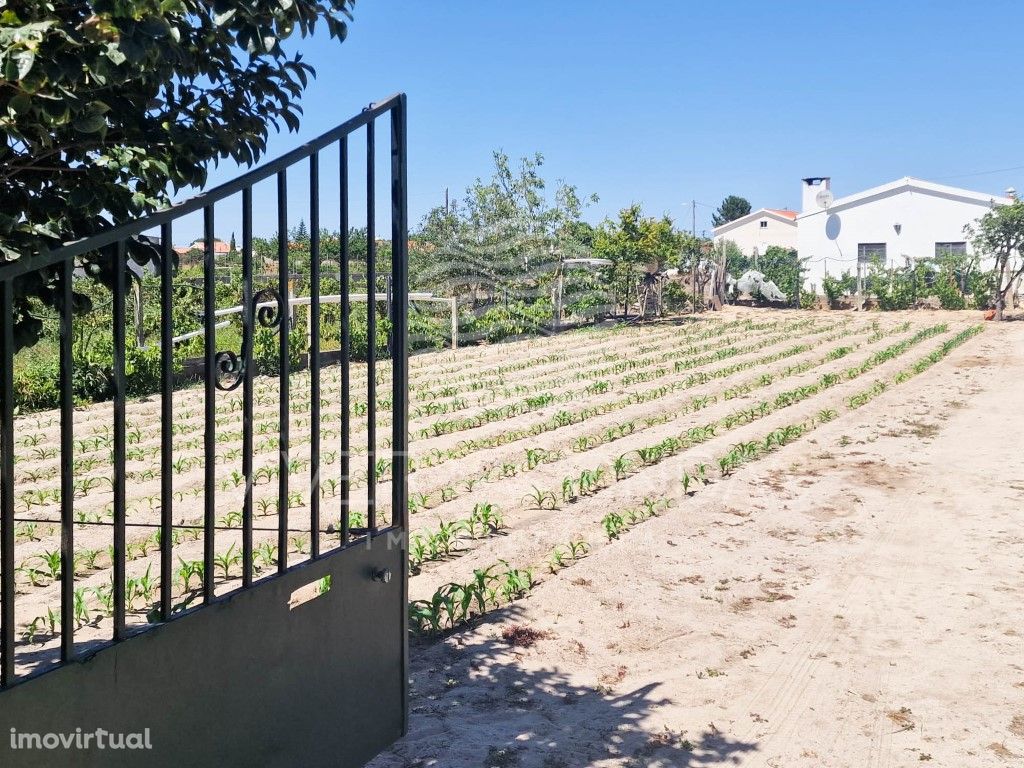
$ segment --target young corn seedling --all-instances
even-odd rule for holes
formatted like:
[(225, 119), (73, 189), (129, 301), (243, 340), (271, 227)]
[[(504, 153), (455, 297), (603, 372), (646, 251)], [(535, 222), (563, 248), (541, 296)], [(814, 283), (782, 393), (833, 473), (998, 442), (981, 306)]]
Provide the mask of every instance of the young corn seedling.
[(241, 563), (241, 553), (237, 551), (233, 543), (225, 553), (215, 555), (214, 560), (215, 566), (221, 570), (224, 579), (229, 579), (232, 566), (237, 565)]
[(543, 462), (547, 452), (544, 449), (538, 448), (526, 449), (527, 467), (528, 470), (534, 470), (539, 464)]
[(502, 560), (500, 562), (506, 569), (505, 573), (500, 577), (500, 590), (505, 600), (510, 601), (524, 596), (534, 587), (533, 570), (528, 568), (520, 569), (512, 568), (506, 561)]
[(574, 479), (570, 476), (563, 478), (561, 489), (561, 496), (563, 503), (574, 501), (576, 497)]
[(254, 548), (254, 558), (258, 570), (260, 570), (272, 567), (277, 561), (277, 546), (269, 542), (262, 542)]
[(181, 583), (183, 592), (189, 592), (191, 588), (191, 581), (194, 576), (197, 581), (197, 588), (202, 586), (204, 574), (204, 563), (200, 560), (186, 561), (179, 556), (179, 561), (180, 565), (177, 573), (178, 579)]
[(553, 550), (549, 558), (548, 565), (549, 570), (553, 575), (565, 567), (567, 554), (562, 548), (561, 546), (556, 546)]
[(437, 531), (429, 537), (429, 544), (432, 556), (437, 558), (448, 557), (458, 542), (458, 534), (461, 527), (460, 523), (454, 521), (446, 523), (439, 519), (439, 527)]
[(489, 503), (483, 503), (475, 505), (473, 515), (478, 518), (485, 527), (493, 534), (498, 532), (506, 527), (503, 515), (500, 510)]
[(552, 510), (557, 509), (558, 503), (554, 493), (550, 491), (542, 490), (534, 486), (532, 492), (524, 496), (523, 500), (531, 505), (529, 508), (539, 510)]
[(97, 587), (93, 589), (94, 596), (100, 605), (101, 614), (105, 616), (112, 616), (114, 612), (114, 598), (112, 586), (107, 585)]
[(81, 626), (90, 623), (91, 617), (88, 606), (87, 597), (88, 587), (79, 587), (74, 590), (73, 601), (73, 609), (75, 624)]
[(632, 462), (628, 459), (626, 453), (617, 457), (613, 462), (612, 466), (616, 481), (620, 481), (626, 477), (632, 467)]
[(420, 572), (423, 563), (427, 558), (427, 553), (428, 547), (426, 539), (421, 534), (411, 534), (409, 542), (409, 563), (410, 575), (414, 575)]
[(684, 471), (681, 479), (684, 495), (689, 496), (696, 492), (696, 488), (691, 492), (691, 486), (695, 482), (695, 478), (686, 471)]
[(584, 540), (583, 539), (570, 541), (568, 546), (570, 554), (574, 561), (586, 556), (590, 549), (590, 545)]
[(50, 578), (55, 581), (60, 578), (61, 570), (61, 554), (59, 550), (45, 551), (41, 554), (37, 556), (42, 562), (45, 569)]
[(610, 541), (619, 537), (621, 533), (625, 530), (626, 526), (625, 520), (621, 514), (614, 512), (609, 512), (602, 520), (602, 525), (609, 540)]

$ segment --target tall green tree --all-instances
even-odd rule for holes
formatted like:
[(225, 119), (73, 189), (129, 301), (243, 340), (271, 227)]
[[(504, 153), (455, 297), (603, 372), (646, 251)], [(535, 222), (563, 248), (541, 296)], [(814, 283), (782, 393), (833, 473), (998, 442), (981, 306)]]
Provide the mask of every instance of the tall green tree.
[(574, 186), (559, 180), (552, 195), (542, 174), (544, 159), (540, 153), (522, 158), (515, 165), (505, 153), (496, 150), (492, 155), (493, 171), (489, 180), (478, 179), (468, 187), (462, 201), (435, 207), (427, 213), (414, 240), (415, 246), (410, 255), (410, 279), (419, 288), (442, 291), (450, 295), (471, 295), (475, 303), (487, 304), (497, 298), (530, 302), (548, 295), (551, 280), (561, 258), (580, 255), (588, 247), (580, 241), (593, 235), (580, 221), (585, 203), (597, 201), (595, 196), (584, 199)]
[(734, 195), (729, 195), (722, 202), (719, 207), (712, 215), (713, 226), (717, 227), (751, 213), (751, 204), (744, 198)]
[(660, 218), (644, 217), (639, 203), (621, 210), (617, 220), (606, 220), (595, 230), (593, 252), (594, 256), (609, 259), (613, 265), (604, 269), (604, 278), (614, 292), (618, 304), (624, 305), (628, 303), (630, 291), (635, 287), (646, 266), (651, 265), (658, 269), (678, 265), (684, 242), (683, 236), (674, 229), (672, 218), (665, 216)]
[(997, 320), (1002, 320), (1009, 295), (1024, 274), (1024, 201), (1015, 198), (1010, 204), (995, 207), (984, 215), (973, 225), (968, 225), (965, 230), (976, 253), (994, 260), (994, 306)]
[[(294, 34), (307, 36), (323, 24), (334, 39), (345, 38), (353, 0), (63, 0), (57, 3), (14, 0), (0, 4), (0, 214), (0, 260), (29, 259), (61, 242), (93, 234), (167, 204), (171, 190), (205, 185), (209, 163), (228, 158), (248, 166), (264, 153), (270, 129), (297, 131), (301, 109), (297, 102), (313, 71), (298, 53), (288, 54), (280, 43)], [(34, 343), (42, 327), (30, 309), (32, 297), (52, 305), (59, 301), (55, 269), (30, 274), (16, 282), (15, 335), (18, 348)], [(87, 273), (111, 283), (111, 251), (84, 258)], [(140, 263), (159, 258), (155, 249), (141, 240), (129, 244), (129, 254)], [(85, 294), (77, 294), (74, 308), (85, 311), (91, 305)]]

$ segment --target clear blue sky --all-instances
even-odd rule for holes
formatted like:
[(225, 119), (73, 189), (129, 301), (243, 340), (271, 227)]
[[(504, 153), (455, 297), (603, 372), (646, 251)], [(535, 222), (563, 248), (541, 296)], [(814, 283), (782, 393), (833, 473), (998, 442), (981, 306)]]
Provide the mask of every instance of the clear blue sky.
[[(729, 193), (744, 196), (755, 206), (799, 208), (799, 178), (829, 175), (839, 196), (909, 175), (988, 192), (1024, 186), (1024, 169), (969, 175), (1024, 165), (1020, 131), (1024, 110), (1019, 86), (1024, 5), (1006, 0), (975, 5), (949, 0), (934, 2), (685, 2), (681, 0), (522, 0), (513, 4), (472, 0), (359, 0), (348, 40), (340, 45), (324, 36), (286, 42), (319, 71), (303, 98), (305, 112), (300, 133), (273, 137), (270, 158), (330, 128), (375, 99), (403, 89), (410, 97), (410, 214), (413, 225), (450, 190), (457, 198), (475, 177), (490, 175), (490, 151), (499, 147), (514, 157), (539, 151), (546, 156), (546, 178), (562, 178), (601, 199), (585, 216), (594, 222), (635, 201), (652, 214), (668, 213), (689, 228), (691, 199), (713, 206)], [(697, 206), (697, 230), (709, 230), (711, 207)], [(272, 223), (273, 196), (257, 193), (258, 204)], [(235, 169), (224, 165), (210, 175), (213, 182), (229, 179)], [(304, 199), (300, 193), (292, 203), (291, 219), (298, 221)]]

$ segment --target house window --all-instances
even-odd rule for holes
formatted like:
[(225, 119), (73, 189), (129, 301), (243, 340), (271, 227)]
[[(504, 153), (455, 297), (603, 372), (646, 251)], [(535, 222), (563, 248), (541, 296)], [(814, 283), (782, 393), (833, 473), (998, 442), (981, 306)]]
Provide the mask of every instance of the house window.
[(935, 242), (935, 257), (943, 256), (966, 255), (966, 243), (962, 241), (958, 242)]
[(858, 263), (865, 264), (877, 261), (884, 262), (886, 257), (886, 243), (858, 243)]
[(768, 224), (767, 220), (761, 220), (759, 224), (760, 224), (760, 228), (767, 228)]

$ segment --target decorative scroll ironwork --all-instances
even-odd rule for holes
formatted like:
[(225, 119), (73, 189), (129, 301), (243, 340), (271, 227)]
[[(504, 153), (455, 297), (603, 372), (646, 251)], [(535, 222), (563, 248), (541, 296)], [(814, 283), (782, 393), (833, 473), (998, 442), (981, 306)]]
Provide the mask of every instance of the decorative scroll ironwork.
[[(229, 350), (216, 352), (214, 359), (216, 375), (215, 386), (222, 391), (232, 391), (240, 385), (244, 377), (246, 362), (251, 359), (252, 332), (244, 334), (241, 354)], [(282, 296), (276, 288), (267, 288), (254, 293), (249, 307), (244, 309), (246, 313), (245, 322), (251, 330), (257, 324), (262, 327), (279, 329), (284, 314)]]

